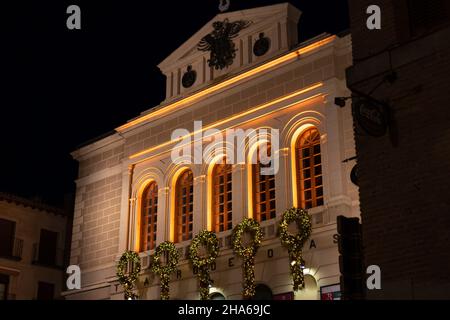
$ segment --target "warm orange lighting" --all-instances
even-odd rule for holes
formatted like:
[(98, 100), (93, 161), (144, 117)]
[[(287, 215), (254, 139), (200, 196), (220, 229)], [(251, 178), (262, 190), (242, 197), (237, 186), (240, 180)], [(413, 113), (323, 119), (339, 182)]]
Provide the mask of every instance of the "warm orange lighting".
[[(221, 125), (244, 116), (266, 108), (278, 103), (280, 103), (300, 95), (306, 93), (323, 86), (321, 82), (306, 88), (285, 96), (272, 101), (261, 105), (252, 109), (234, 115), (230, 117), (214, 123), (195, 132), (193, 132), (176, 140), (170, 140), (164, 143), (150, 148), (130, 156), (129, 159), (134, 159), (141, 156), (149, 153), (156, 150), (168, 145), (181, 141), (187, 138), (203, 132)], [(304, 100), (309, 100), (318, 96), (322, 96), (319, 94)], [(280, 108), (278, 111), (285, 108)], [(296, 102), (295, 104), (300, 103)], [(286, 107), (290, 107), (290, 105)]]
[(301, 134), (307, 130), (312, 127), (315, 127), (311, 124), (306, 124), (297, 129), (291, 140), (290, 146), (291, 154), (291, 172), (292, 186), (293, 206), (297, 208), (299, 208), (298, 198), (297, 179), (298, 178), (297, 171), (296, 147), (296, 145), (298, 138)]
[(253, 165), (251, 160), (252, 160), (253, 155), (261, 144), (270, 142), (266, 139), (261, 139), (261, 138), (257, 140), (259, 142), (254, 144), (249, 148), (247, 160), (247, 204), (248, 214), (247, 218), (253, 219), (254, 217), (253, 202), (254, 197), (253, 190)]
[(175, 223), (176, 201), (176, 187), (178, 180), (178, 178), (186, 171), (190, 169), (188, 167), (184, 167), (182, 168), (181, 168), (173, 175), (171, 185), (171, 191), (172, 189), (170, 200), (170, 219), (169, 224), (170, 228), (169, 233), (169, 241), (174, 242), (175, 242)]
[(131, 121), (126, 124), (119, 127), (115, 131), (121, 132), (149, 120), (166, 114), (178, 108), (183, 105), (190, 103), (219, 90), (264, 71), (277, 66), (288, 61), (296, 59), (300, 56), (327, 44), (335, 40), (336, 36), (331, 36), (287, 54), (255, 68), (203, 90), (179, 101), (173, 103), (167, 106)]
[(212, 222), (213, 210), (213, 172), (215, 167), (222, 158), (223, 160), (225, 156), (224, 154), (220, 154), (213, 158), (210, 162), (208, 167), (207, 176), (207, 230), (210, 231), (214, 231), (213, 228)]
[(137, 192), (137, 195), (135, 203), (134, 201), (135, 211), (135, 230), (136, 230), (134, 238), (135, 243), (134, 244), (134, 250), (137, 252), (141, 252), (141, 246), (140, 248), (141, 238), (141, 227), (143, 222), (141, 221), (142, 219), (142, 197), (144, 192), (148, 185), (154, 181), (150, 179), (143, 182)]

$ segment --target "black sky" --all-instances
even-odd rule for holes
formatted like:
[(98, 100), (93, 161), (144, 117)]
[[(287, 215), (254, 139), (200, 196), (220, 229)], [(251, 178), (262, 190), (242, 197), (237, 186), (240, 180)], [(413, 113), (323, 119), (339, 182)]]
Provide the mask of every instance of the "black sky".
[[(0, 98), (1, 140), (0, 191), (12, 193), (28, 197), (38, 197), (54, 205), (62, 205), (65, 193), (74, 192), (74, 181), (77, 175), (77, 164), (71, 159), (70, 152), (83, 143), (113, 129), (141, 112), (159, 104), (164, 98), (165, 80), (157, 68), (159, 63), (218, 13), (218, 0), (173, 1), (101, 0), (81, 1), (77, 0), (31, 1), (0, 1)], [(303, 11), (299, 28), (300, 41), (305, 40), (323, 32), (337, 33), (348, 28), (347, 0), (298, 0), (290, 2)], [(73, 3), (79, 5), (82, 12), (82, 31), (69, 31), (66, 27), (66, 8)], [(231, 11), (285, 2), (281, 1), (249, 0), (231, 0)]]

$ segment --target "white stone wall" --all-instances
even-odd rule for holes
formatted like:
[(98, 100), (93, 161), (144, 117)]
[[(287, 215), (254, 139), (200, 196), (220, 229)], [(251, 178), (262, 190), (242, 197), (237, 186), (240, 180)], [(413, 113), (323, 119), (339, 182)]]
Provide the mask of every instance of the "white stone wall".
[[(220, 130), (228, 128), (253, 129), (268, 127), (280, 130), (280, 170), (276, 177), (277, 219), (261, 223), (266, 231), (266, 238), (256, 260), (256, 282), (268, 285), (275, 294), (292, 291), (287, 253), (275, 236), (276, 226), (283, 212), (294, 205), (294, 180), (292, 176), (292, 142), (307, 126), (316, 126), (321, 133), (322, 159), (324, 178), (325, 206), (310, 210), (314, 224), (312, 240), (305, 248), (305, 258), (309, 273), (307, 290), (296, 294), (297, 299), (316, 299), (321, 286), (339, 283), (338, 251), (334, 236), (336, 232), (336, 219), (338, 215), (359, 216), (358, 188), (351, 183), (349, 178), (354, 162), (342, 163), (355, 155), (352, 121), (350, 107), (338, 108), (333, 104), (335, 96), (349, 96), (349, 91), (345, 88), (344, 69), (351, 64), (350, 37), (338, 38), (297, 58), (206, 96), (193, 103), (188, 103), (171, 112), (136, 125), (74, 153), (84, 169), (78, 185), (72, 252), (72, 262), (83, 266), (83, 290), (66, 294), (69, 299), (123, 299), (123, 294), (115, 276), (115, 264), (125, 250), (137, 248), (139, 215), (138, 198), (147, 183), (157, 181), (159, 189), (157, 244), (170, 239), (173, 186), (173, 178), (184, 166), (174, 166), (170, 153), (175, 144), (170, 142), (171, 133), (176, 129), (185, 128), (192, 131), (194, 121), (199, 120)], [(217, 265), (217, 269), (212, 275), (216, 288), (228, 298), (240, 298), (242, 288), (241, 261), (235, 256), (233, 267), (228, 267), (228, 260), (234, 256), (229, 248), (223, 247)], [(194, 175), (194, 235), (208, 227), (207, 207), (208, 165), (190, 165)], [(233, 226), (249, 215), (248, 166), (237, 164), (233, 166)], [(177, 280), (175, 274), (171, 287), (172, 298), (195, 300), (198, 296), (196, 279), (185, 259), (179, 263), (183, 276)], [(158, 279), (145, 270), (138, 284), (140, 298), (159, 299)], [(291, 95), (315, 84), (322, 84), (315, 89), (296, 95)], [(148, 257), (152, 252), (141, 253), (144, 266), (148, 264)], [(189, 245), (189, 241), (176, 245), (183, 251)], [(222, 239), (229, 236), (230, 231), (217, 236)], [(274, 257), (267, 257), (268, 249), (273, 249)], [(92, 158), (103, 163), (98, 168)], [(144, 287), (146, 277), (150, 285)]]

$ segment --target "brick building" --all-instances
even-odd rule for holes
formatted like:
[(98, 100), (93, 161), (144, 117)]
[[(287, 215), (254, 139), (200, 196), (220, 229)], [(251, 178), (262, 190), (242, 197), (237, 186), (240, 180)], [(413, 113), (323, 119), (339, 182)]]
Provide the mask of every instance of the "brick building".
[(70, 218), (64, 210), (46, 205), (39, 201), (31, 200), (8, 194), (0, 193), (0, 300), (42, 300), (61, 299), (61, 294), (64, 289), (63, 283), (65, 275), (64, 268), (67, 264), (65, 257), (66, 240), (68, 223)]
[[(358, 189), (350, 180), (350, 172), (354, 163), (343, 161), (355, 156), (351, 108), (337, 108), (333, 103), (334, 97), (350, 94), (345, 85), (345, 70), (351, 63), (351, 40), (349, 34), (341, 37), (324, 34), (303, 43), (298, 43), (298, 23), (301, 13), (291, 5), (282, 4), (272, 6), (222, 14), (215, 17), (159, 65), (167, 80), (165, 101), (118, 128), (110, 135), (75, 151), (72, 156), (81, 163), (77, 183), (71, 255), (71, 264), (80, 265), (82, 272), (82, 290), (65, 292), (67, 299), (123, 299), (123, 289), (117, 281), (116, 272), (117, 261), (126, 250), (139, 251), (143, 267), (137, 286), (139, 299), (159, 299), (159, 281), (149, 271), (149, 255), (154, 253), (155, 246), (165, 241), (173, 241), (181, 254), (180, 273), (172, 277), (171, 296), (176, 299), (198, 299), (197, 278), (193, 273), (185, 254), (193, 236), (205, 229), (216, 232), (221, 247), (216, 269), (212, 273), (215, 288), (211, 289), (220, 297), (234, 299), (241, 298), (242, 284), (241, 260), (234, 257), (230, 244), (231, 229), (247, 217), (258, 219), (266, 236), (256, 259), (256, 280), (260, 288), (270, 296), (294, 299), (319, 299), (321, 291), (328, 297), (336, 295), (339, 290), (339, 272), (336, 236), (336, 216), (359, 217)], [(279, 148), (272, 151), (279, 163), (279, 172), (273, 176), (259, 177), (248, 162), (220, 165), (216, 162), (224, 157), (222, 153), (207, 153), (212, 162), (201, 164), (176, 164), (171, 154), (178, 141), (171, 134), (179, 128), (194, 132), (194, 121), (202, 121), (204, 135), (195, 142), (206, 147), (211, 142), (205, 130), (213, 128), (223, 132), (230, 128), (259, 131), (264, 128), (278, 129), (280, 133)], [(295, 206), (308, 208), (313, 218), (313, 234), (304, 251), (306, 271), (306, 289), (293, 294), (287, 250), (282, 247), (275, 229), (284, 211)], [(210, 52), (199, 50), (199, 43), (224, 23), (238, 23), (242, 28), (233, 38), (236, 54), (223, 69), (209, 66)], [(250, 159), (259, 146), (256, 140), (249, 139), (245, 145), (245, 158)], [(224, 145), (222, 149), (227, 151), (235, 146)]]
[[(348, 69), (347, 84), (354, 96), (353, 102), (356, 130), (356, 142), (365, 260), (366, 265), (380, 265), (382, 273), (382, 290), (368, 292), (368, 298), (398, 299), (450, 298), (450, 169), (450, 112), (448, 107), (450, 99), (450, 54), (449, 1), (387, 0), (383, 1), (349, 0), (354, 65)], [(383, 118), (377, 123), (370, 123), (367, 118), (355, 116), (362, 111), (361, 97), (368, 94), (370, 103), (379, 113), (374, 114), (388, 119), (389, 129), (383, 135)], [(365, 13), (369, 5), (378, 5), (381, 9), (381, 30), (370, 30), (365, 26), (369, 15)]]

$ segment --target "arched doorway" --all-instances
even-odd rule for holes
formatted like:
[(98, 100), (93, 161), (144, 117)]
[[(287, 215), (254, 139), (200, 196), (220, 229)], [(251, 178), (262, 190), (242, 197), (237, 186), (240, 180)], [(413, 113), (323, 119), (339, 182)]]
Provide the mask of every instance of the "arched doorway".
[(305, 282), (305, 288), (295, 293), (295, 300), (319, 300), (319, 298), (318, 287), (316, 279), (311, 275), (307, 274), (304, 276)]
[(273, 294), (271, 288), (264, 284), (258, 284), (255, 289), (255, 296), (250, 300), (273, 300)]
[(225, 296), (219, 292), (215, 292), (211, 294), (210, 295), (210, 300), (226, 300)]

